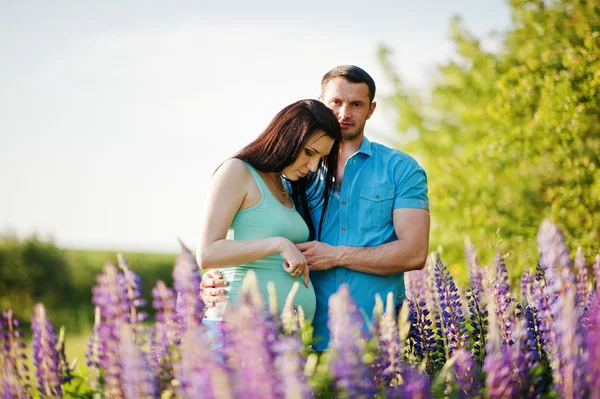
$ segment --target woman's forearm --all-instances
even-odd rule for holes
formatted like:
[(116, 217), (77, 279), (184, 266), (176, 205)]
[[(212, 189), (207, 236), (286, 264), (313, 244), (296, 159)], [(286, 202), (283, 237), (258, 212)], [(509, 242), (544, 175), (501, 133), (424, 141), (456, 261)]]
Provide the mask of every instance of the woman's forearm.
[(224, 239), (217, 240), (204, 248), (199, 248), (197, 252), (197, 260), (201, 269), (225, 268), (250, 262), (281, 252), (283, 237), (271, 237), (265, 239), (246, 241), (236, 241)]

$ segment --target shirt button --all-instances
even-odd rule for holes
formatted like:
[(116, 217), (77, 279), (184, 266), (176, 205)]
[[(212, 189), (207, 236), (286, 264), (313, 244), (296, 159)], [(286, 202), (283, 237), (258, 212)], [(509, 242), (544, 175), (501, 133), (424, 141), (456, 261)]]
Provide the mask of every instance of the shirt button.
[(340, 283), (343, 283), (343, 279), (341, 277), (339, 280)]
[(342, 202), (343, 205), (346, 205), (347, 203), (346, 199), (345, 201), (344, 199)]
[(346, 229), (345, 225), (344, 227), (343, 225), (341, 228), (342, 231), (345, 231)]
[(377, 199), (381, 198), (380, 197), (378, 194), (374, 197)]

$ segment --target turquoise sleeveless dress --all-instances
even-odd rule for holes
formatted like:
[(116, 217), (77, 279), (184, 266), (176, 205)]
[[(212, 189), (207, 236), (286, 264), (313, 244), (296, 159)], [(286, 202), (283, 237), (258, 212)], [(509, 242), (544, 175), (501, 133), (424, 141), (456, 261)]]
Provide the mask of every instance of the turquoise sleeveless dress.
[[(299, 282), (300, 287), (296, 295), (294, 304), (303, 308), (307, 322), (311, 322), (315, 313), (316, 299), (312, 283), (307, 288), (303, 282), (303, 276), (293, 277), (282, 268), (284, 260), (278, 253), (246, 264), (219, 269), (224, 278), (230, 284), (225, 288), (229, 299), (228, 303), (219, 304), (214, 308), (208, 309), (205, 318), (209, 320), (227, 320), (226, 306), (239, 303), (242, 283), (248, 270), (253, 270), (256, 274), (261, 294), (266, 304), (269, 297), (267, 287), (268, 281), (273, 281), (276, 289), (279, 311), (281, 312), (288, 294), (295, 282)], [(255, 206), (237, 211), (229, 230), (228, 239), (241, 241), (262, 239), (272, 237), (284, 237), (295, 243), (302, 243), (308, 239), (309, 233), (307, 225), (294, 206), (288, 208), (278, 201), (268, 188), (262, 178), (252, 166), (246, 163), (261, 193), (261, 199)]]

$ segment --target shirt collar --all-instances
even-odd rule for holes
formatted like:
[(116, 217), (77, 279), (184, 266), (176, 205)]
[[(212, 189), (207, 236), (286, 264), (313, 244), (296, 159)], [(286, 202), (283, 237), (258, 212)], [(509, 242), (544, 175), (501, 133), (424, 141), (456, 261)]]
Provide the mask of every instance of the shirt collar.
[(366, 136), (363, 136), (363, 139), (361, 144), (359, 148), (356, 153), (361, 153), (371, 157), (372, 154), (372, 145), (370, 141), (368, 140)]

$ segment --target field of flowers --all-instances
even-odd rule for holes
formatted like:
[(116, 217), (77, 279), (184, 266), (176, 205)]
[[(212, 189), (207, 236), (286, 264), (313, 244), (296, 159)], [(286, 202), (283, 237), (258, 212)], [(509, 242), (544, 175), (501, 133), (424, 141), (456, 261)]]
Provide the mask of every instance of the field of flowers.
[[(294, 309), (289, 298), (285, 309), (277, 309), (272, 298), (264, 302), (257, 290), (255, 276), (249, 272), (244, 284), (244, 293), (233, 320), (222, 327), (227, 344), (216, 348), (202, 323), (203, 303), (200, 297), (200, 274), (191, 254), (185, 247), (175, 261), (172, 289), (159, 280), (153, 290), (155, 320), (147, 320), (138, 276), (128, 268), (126, 260), (120, 256), (118, 265), (106, 264), (92, 292), (97, 318), (86, 355), (89, 374), (79, 375), (65, 357), (62, 334), (57, 334), (42, 304), (37, 304), (31, 321), (32, 341), (30, 349), (25, 345), (19, 323), (10, 310), (4, 310), (0, 318), (0, 398), (57, 397), (120, 398), (429, 398), (600, 398), (600, 288), (600, 254), (589, 268), (580, 248), (572, 261), (560, 230), (549, 221), (543, 221), (538, 236), (540, 255), (538, 265), (522, 274), (520, 291), (510, 289), (505, 260), (498, 254), (492, 266), (480, 267), (473, 247), (467, 243), (465, 250), (470, 277), (468, 287), (460, 290), (437, 254), (432, 254), (424, 270), (406, 273), (407, 296), (400, 307), (391, 296), (379, 301), (367, 329), (345, 286), (330, 298), (330, 327), (332, 338), (328, 351), (318, 354), (311, 351), (312, 327), (304, 322), (302, 308)], [(31, 358), (36, 372), (26, 370)]]

